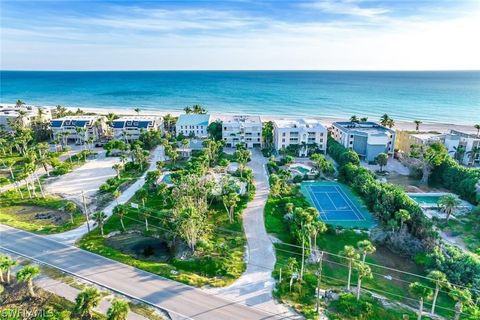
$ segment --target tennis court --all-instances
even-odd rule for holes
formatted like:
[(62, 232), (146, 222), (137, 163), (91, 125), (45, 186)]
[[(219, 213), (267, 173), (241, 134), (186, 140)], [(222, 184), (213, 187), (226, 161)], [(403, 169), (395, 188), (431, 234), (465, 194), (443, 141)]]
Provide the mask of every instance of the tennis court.
[(374, 219), (365, 207), (355, 195), (346, 186), (336, 182), (317, 181), (315, 182), (306, 182), (302, 183), (301, 189), (304, 194), (312, 205), (318, 210), (320, 214), (319, 218), (326, 223), (334, 225), (338, 225), (346, 227), (350, 227), (369, 228), (375, 225)]

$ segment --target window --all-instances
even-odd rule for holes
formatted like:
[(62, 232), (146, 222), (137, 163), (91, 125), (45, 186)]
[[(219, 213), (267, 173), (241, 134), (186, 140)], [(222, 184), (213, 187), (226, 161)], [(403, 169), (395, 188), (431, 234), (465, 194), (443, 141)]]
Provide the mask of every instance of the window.
[(322, 133), (324, 132), (320, 133), (320, 135), (322, 138), (324, 134)]
[(286, 135), (285, 131), (284, 133), (283, 131), (282, 136), (284, 136), (285, 138)]
[(282, 142), (285, 142), (285, 139), (283, 137)]

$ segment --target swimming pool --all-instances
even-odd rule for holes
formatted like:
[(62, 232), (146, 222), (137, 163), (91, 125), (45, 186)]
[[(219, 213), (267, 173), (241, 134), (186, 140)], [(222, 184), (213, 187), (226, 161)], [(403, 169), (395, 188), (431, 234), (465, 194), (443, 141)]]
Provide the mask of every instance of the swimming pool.
[(290, 169), (295, 170), (303, 174), (307, 174), (310, 173), (311, 170), (305, 167), (301, 166), (291, 166)]

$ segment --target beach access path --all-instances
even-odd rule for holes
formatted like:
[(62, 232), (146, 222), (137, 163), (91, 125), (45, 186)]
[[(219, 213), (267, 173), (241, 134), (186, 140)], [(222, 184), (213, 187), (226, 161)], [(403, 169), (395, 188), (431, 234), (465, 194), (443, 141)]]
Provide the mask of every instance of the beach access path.
[(252, 156), (248, 166), (253, 169), (256, 191), (254, 199), (248, 203), (246, 208), (243, 213), (243, 226), (248, 245), (246, 255), (247, 268), (240, 278), (236, 280), (233, 284), (223, 288), (216, 288), (208, 289), (208, 291), (215, 294), (248, 306), (253, 306), (261, 310), (276, 314), (280, 314), (287, 319), (299, 319), (303, 318), (289, 310), (286, 306), (275, 302), (272, 295), (272, 291), (275, 286), (275, 281), (272, 276), (276, 260), (274, 246), (265, 229), (264, 214), (264, 209), (269, 193), (269, 183), (266, 168), (267, 159), (263, 156), (259, 150), (252, 150)]
[[(151, 152), (149, 168), (147, 170), (139, 179), (122, 192), (118, 199), (112, 202), (105, 208), (102, 210), (109, 218), (113, 213), (114, 208), (117, 204), (123, 204), (129, 201), (130, 199), (135, 193), (138, 190), (143, 186), (145, 182), (146, 176), (148, 172), (156, 169), (156, 162), (164, 159), (164, 150), (163, 146), (159, 146)], [(88, 228), (87, 222), (77, 228), (63, 233), (57, 234), (48, 235), (51, 239), (71, 244), (75, 243), (75, 241), (79, 239), (89, 231)], [(91, 230), (95, 227), (92, 221), (89, 222)]]
[(215, 319), (246, 320), (285, 319), (285, 315), (273, 314), (259, 308), (249, 307), (213, 294), (209, 294), (204, 290), (185, 285), (115, 261), (75, 247), (67, 243), (6, 226), (0, 224), (0, 233), (1, 237), (0, 250), (39, 262), (107, 288), (130, 298), (139, 300), (168, 312), (172, 319), (184, 319), (207, 320)]

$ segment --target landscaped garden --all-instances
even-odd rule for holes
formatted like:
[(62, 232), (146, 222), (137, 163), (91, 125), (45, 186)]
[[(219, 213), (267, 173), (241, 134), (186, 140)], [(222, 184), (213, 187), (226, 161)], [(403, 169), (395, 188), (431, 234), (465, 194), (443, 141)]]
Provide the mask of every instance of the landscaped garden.
[[(291, 187), (289, 176), (273, 169), (270, 179), (272, 191), (265, 209), (265, 215), (267, 231), (279, 239), (276, 244), (277, 262), (273, 276), (278, 280), (275, 295), (282, 301), (291, 305), (309, 318), (314, 318), (317, 301), (315, 295), (317, 286), (326, 291), (326, 297), (322, 297), (319, 304), (329, 316), (348, 319), (397, 319), (403, 314), (410, 318), (416, 318), (414, 311), (418, 306), (419, 297), (423, 297), (425, 310), (435, 305), (435, 313), (449, 317), (458, 312), (463, 312), (462, 318), (475, 319), (479, 311), (474, 305), (472, 296), (476, 296), (476, 289), (464, 290), (462, 286), (471, 286), (476, 276), (470, 271), (478, 269), (480, 265), (476, 257), (463, 255), (455, 248), (439, 250), (437, 236), (430, 231), (431, 223), (424, 217), (421, 209), (400, 189), (386, 183), (377, 182), (372, 173), (358, 165), (358, 155), (329, 140), (329, 153), (339, 163), (340, 180), (350, 186), (374, 214), (381, 227), (371, 231), (370, 237), (362, 231), (345, 230), (319, 224), (318, 218), (319, 214), (295, 187)], [(362, 290), (358, 299), (340, 293), (350, 286), (356, 295), (360, 276)], [(403, 304), (392, 307), (393, 300)], [(461, 269), (467, 274), (458, 274)]]
[[(245, 269), (244, 257), (245, 239), (242, 233), (241, 213), (254, 193), (252, 171), (245, 167), (250, 154), (247, 150), (239, 149), (233, 157), (224, 155), (222, 141), (205, 140), (204, 149), (196, 153), (189, 159), (180, 159), (177, 153), (177, 142), (173, 138), (161, 140), (169, 161), (158, 161), (156, 170), (148, 172), (145, 184), (127, 204), (116, 207), (113, 215), (106, 222), (99, 212), (94, 215), (99, 227), (80, 240), (79, 245), (83, 248), (136, 267), (179, 281), (197, 286), (224, 286), (238, 278)], [(228, 162), (225, 158), (236, 159), (239, 163), (239, 169), (233, 173), (225, 173)], [(168, 169), (173, 186), (167, 186), (160, 178), (164, 169)], [(245, 193), (240, 192), (240, 183), (244, 181), (248, 187)]]

